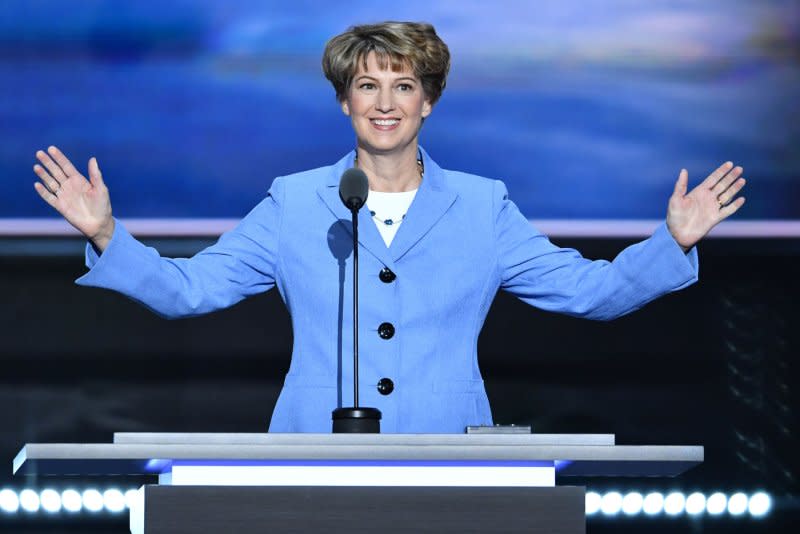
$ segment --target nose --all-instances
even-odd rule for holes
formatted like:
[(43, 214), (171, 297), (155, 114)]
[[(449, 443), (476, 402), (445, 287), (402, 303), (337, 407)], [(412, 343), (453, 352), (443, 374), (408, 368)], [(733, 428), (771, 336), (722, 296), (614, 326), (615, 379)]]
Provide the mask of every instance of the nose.
[(385, 113), (394, 110), (393, 95), (391, 89), (385, 89), (383, 88), (378, 91), (376, 102), (376, 110), (380, 112)]

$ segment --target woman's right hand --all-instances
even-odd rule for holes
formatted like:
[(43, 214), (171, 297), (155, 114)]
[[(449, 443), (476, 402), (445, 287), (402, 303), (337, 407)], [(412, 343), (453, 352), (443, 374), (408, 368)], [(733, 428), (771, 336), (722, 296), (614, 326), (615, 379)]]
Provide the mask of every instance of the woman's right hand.
[(91, 240), (97, 249), (104, 251), (111, 239), (114, 229), (109, 192), (103, 181), (96, 159), (91, 157), (88, 166), (89, 180), (79, 173), (66, 156), (54, 146), (50, 146), (47, 151), (37, 151), (36, 156), (40, 163), (33, 166), (34, 171), (41, 181), (34, 184), (36, 191), (47, 203), (55, 209), (73, 226)]

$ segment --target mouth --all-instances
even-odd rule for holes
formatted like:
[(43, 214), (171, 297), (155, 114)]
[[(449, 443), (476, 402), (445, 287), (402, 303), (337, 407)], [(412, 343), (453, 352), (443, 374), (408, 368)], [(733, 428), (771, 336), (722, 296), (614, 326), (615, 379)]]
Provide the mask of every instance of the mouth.
[(391, 130), (397, 127), (401, 119), (391, 118), (387, 118), (385, 119), (370, 119), (370, 123), (378, 130)]

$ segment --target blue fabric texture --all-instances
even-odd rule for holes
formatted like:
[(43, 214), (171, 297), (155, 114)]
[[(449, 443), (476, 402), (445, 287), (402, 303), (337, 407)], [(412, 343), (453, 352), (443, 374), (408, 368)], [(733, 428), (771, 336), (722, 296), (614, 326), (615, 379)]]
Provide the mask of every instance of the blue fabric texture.
[[(532, 226), (509, 199), (503, 182), (442, 169), (423, 151), (425, 177), (391, 246), (387, 248), (366, 209), (359, 213), (360, 299), (360, 404), (382, 410), (382, 433), (463, 433), (466, 425), (492, 425), (492, 416), (478, 364), (477, 339), (494, 296), (500, 288), (539, 308), (597, 320), (608, 320), (629, 313), (661, 295), (686, 287), (697, 280), (698, 264), (696, 248), (685, 255), (663, 223), (650, 238), (626, 248), (612, 261), (584, 259), (576, 250), (557, 247)], [(277, 287), (291, 315), (294, 337), (292, 361), (268, 429), (273, 432), (331, 432), (331, 410), (352, 404), (352, 240), (350, 214), (338, 197), (339, 178), (354, 162), (353, 151), (334, 165), (275, 179), (265, 199), (217, 243), (188, 259), (167, 259), (134, 239), (118, 221), (111, 242), (100, 257), (90, 245), (86, 247), (87, 272), (76, 284), (106, 288), (122, 293), (166, 318), (191, 317), (227, 307), (251, 295)], [(384, 377), (393, 380), (394, 392), (381, 396), (375, 385)], [(378, 336), (379, 325), (390, 322), (396, 329), (390, 340)], [(387, 284), (377, 276), (387, 266), (397, 277)]]

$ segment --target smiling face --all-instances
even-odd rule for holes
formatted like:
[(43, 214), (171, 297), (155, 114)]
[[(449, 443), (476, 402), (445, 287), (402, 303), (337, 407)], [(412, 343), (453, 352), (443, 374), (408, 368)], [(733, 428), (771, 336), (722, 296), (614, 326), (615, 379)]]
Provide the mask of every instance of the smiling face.
[(432, 107), (425, 95), (420, 81), (409, 67), (405, 65), (399, 73), (391, 70), (389, 61), (386, 69), (381, 69), (373, 52), (366, 57), (366, 70), (359, 60), (359, 69), (354, 77), (346, 98), (341, 104), (344, 113), (350, 117), (358, 142), (358, 146), (374, 154), (401, 154), (409, 150), (416, 155), (417, 138), (423, 119), (430, 114)]

